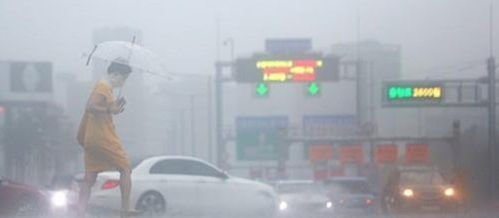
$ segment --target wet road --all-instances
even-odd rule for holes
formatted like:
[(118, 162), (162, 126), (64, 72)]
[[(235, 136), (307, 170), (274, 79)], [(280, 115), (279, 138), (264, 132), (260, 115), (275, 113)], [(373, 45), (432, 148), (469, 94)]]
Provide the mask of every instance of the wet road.
[[(449, 213), (445, 214), (437, 213), (425, 213), (403, 214), (396, 214), (398, 215), (386, 214), (365, 215), (359, 216), (335, 216), (333, 215), (329, 218), (499, 218), (499, 212), (491, 213), (493, 212), (472, 212), (468, 213)], [(119, 215), (99, 215), (93, 214), (95, 215), (87, 215), (87, 218), (119, 218)], [(169, 218), (187, 218), (182, 216), (172, 216), (167, 215), (160, 217)], [(200, 216), (196, 217), (186, 217), (189, 218), (227, 218), (225, 217), (207, 217)], [(50, 217), (65, 218), (72, 218), (75, 216), (52, 216)], [(157, 218), (159, 217), (137, 216), (137, 218), (141, 217), (142, 218)], [(308, 217), (292, 217), (295, 218), (313, 218), (313, 216)], [(256, 218), (262, 218), (260, 217), (253, 217)]]

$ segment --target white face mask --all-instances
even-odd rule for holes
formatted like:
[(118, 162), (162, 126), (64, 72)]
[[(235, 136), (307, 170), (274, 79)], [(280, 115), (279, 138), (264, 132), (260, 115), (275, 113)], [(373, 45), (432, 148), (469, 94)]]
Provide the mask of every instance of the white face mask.
[(120, 87), (119, 88), (123, 87), (125, 82), (126, 78), (120, 74), (117, 74), (116, 77), (116, 83), (117, 81), (116, 87)]
[(116, 88), (120, 88), (123, 87), (125, 82), (128, 77), (128, 75), (125, 76), (121, 74), (117, 73), (113, 74), (112, 74), (109, 79), (112, 86)]

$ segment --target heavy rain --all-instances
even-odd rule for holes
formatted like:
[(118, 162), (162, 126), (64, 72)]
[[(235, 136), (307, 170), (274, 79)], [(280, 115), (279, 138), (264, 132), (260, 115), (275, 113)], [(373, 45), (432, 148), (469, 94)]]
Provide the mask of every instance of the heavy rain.
[(0, 217), (39, 217), (80, 218), (89, 217), (292, 218), (383, 217), (398, 218), (499, 217), (499, 179), (497, 117), (496, 56), (499, 52), (499, 2), (492, 0), (258, 0), (234, 1), (152, 0), (0, 1)]

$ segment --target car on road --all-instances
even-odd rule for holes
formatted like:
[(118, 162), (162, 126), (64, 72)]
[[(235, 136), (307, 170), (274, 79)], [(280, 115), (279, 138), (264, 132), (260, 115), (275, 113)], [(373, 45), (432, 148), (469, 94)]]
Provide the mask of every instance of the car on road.
[(36, 188), (32, 186), (18, 182), (12, 180), (5, 177), (0, 176), (0, 217), (35, 217), (47, 215), (49, 212), (50, 203), (46, 195)]
[[(219, 217), (240, 217), (249, 216), (270, 217), (275, 214), (277, 202), (277, 195), (271, 186), (258, 182), (232, 176), (207, 162), (198, 158), (182, 156), (158, 156), (146, 158), (134, 167), (131, 175), (132, 179), (131, 206), (146, 215), (198, 216)], [(89, 206), (95, 208), (102, 208), (114, 210), (120, 210), (119, 172), (104, 172), (99, 174), (92, 190)]]
[(331, 217), (333, 213), (333, 206), (326, 195), (326, 191), (322, 184), (315, 182), (312, 180), (282, 180), (274, 183), (274, 186), (279, 196), (279, 211), (277, 215), (280, 217)]
[(68, 174), (55, 174), (52, 178), (51, 182), (41, 191), (49, 198), (50, 204), (50, 213), (54, 216), (66, 216), (70, 215), (75, 211), (78, 199), (78, 184), (76, 183), (75, 176)]
[(397, 212), (422, 211), (451, 211), (459, 209), (459, 201), (456, 196), (456, 192), (452, 184), (448, 182), (439, 170), (433, 167), (400, 167), (389, 175), (388, 181), (384, 186), (382, 193), (382, 200), (381, 204), (383, 211), (390, 213)]
[(331, 200), (335, 207), (335, 214), (349, 215), (370, 214), (376, 212), (375, 191), (369, 181), (363, 177), (353, 177), (342, 176), (340, 177), (334, 177), (327, 179), (324, 183), (327, 190), (329, 199)]

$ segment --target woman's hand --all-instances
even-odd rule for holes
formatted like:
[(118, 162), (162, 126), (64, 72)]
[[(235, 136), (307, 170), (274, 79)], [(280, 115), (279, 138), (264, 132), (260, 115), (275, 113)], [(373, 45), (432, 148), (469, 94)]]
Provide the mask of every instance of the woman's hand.
[(118, 114), (123, 112), (124, 110), (124, 105), (126, 104), (126, 100), (122, 97), (117, 100), (116, 101), (110, 108), (109, 106), (109, 112), (113, 114)]

